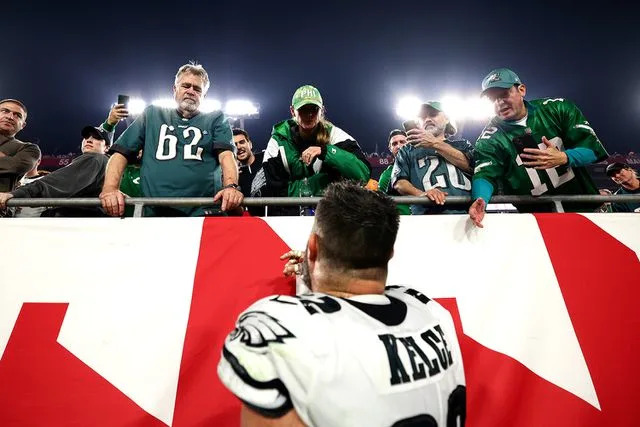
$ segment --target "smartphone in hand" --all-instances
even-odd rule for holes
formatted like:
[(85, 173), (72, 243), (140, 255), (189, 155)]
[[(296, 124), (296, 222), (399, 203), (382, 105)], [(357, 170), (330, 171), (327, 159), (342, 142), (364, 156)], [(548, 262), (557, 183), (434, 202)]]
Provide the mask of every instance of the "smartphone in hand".
[(515, 146), (516, 150), (519, 155), (523, 153), (524, 148), (528, 148), (539, 149), (538, 145), (530, 133), (525, 133), (524, 135), (513, 138), (512, 142)]
[(416, 121), (412, 119), (402, 122), (404, 123), (402, 124), (405, 131), (406, 132), (410, 131), (409, 130), (418, 128), (418, 125)]
[(124, 95), (120, 94), (118, 95), (117, 104), (123, 104), (125, 109), (128, 109), (128, 105), (130, 97), (128, 95)]

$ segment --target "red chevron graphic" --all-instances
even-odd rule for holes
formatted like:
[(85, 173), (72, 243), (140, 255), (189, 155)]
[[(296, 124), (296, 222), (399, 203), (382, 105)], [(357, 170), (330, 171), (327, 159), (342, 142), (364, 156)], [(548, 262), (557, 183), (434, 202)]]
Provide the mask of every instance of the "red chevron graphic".
[(0, 425), (4, 427), (15, 426), (96, 426), (100, 425), (152, 427), (165, 425), (143, 410), (126, 396), (63, 347), (56, 342), (68, 304), (64, 303), (56, 304), (24, 303), (0, 363)]

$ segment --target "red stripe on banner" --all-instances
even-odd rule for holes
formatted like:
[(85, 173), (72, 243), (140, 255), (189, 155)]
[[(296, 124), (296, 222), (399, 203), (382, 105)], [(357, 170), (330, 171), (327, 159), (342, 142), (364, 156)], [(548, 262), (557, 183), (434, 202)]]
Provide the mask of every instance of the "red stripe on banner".
[(228, 426), (239, 425), (239, 401), (222, 385), (217, 376), (217, 367), (224, 339), (233, 328), (240, 313), (258, 299), (273, 294), (295, 294), (295, 280), (285, 278), (282, 274), (283, 263), (278, 262), (279, 256), (290, 249), (262, 219), (246, 218), (207, 218), (204, 222), (199, 256), (179, 378), (173, 426), (213, 425)]
[(637, 304), (640, 299), (640, 265), (637, 254), (582, 215), (572, 214), (538, 214), (536, 217), (580, 345), (592, 378), (602, 411), (597, 420), (585, 419), (581, 426), (637, 426), (640, 418), (638, 403), (640, 399), (640, 368), (638, 362), (640, 355), (640, 311)]
[(455, 299), (437, 299), (452, 314), (463, 354), (467, 391), (467, 427), (517, 426), (521, 427), (584, 426), (587, 420), (592, 420), (597, 425), (603, 426), (601, 413), (587, 403), (561, 388), (541, 378), (519, 362), (501, 353), (488, 349), (471, 338), (463, 334), (458, 310)]
[(36, 426), (45, 425), (49, 427), (110, 425), (115, 426), (131, 425), (148, 427), (165, 425), (142, 409), (126, 396), (58, 343), (57, 339), (68, 305), (67, 303), (24, 303), (0, 363), (0, 426)]

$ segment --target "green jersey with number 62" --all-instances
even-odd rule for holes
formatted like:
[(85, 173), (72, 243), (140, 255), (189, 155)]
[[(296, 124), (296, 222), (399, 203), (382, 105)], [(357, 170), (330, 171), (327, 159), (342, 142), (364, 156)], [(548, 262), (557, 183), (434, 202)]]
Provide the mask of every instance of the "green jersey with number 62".
[[(141, 175), (142, 194), (146, 197), (213, 197), (222, 187), (221, 168), (218, 159), (218, 152), (228, 150), (235, 152), (230, 125), (222, 112), (200, 113), (189, 119), (181, 117), (175, 109), (163, 108), (150, 105), (123, 133), (111, 149), (132, 159), (143, 148)], [(203, 212), (202, 208), (178, 208), (187, 215), (199, 215)]]
[[(546, 146), (541, 142), (543, 135), (561, 151), (579, 147), (593, 150), (597, 162), (609, 157), (589, 123), (575, 104), (562, 98), (525, 101), (527, 112), (526, 125), (507, 122), (494, 117), (481, 134), (476, 143), (475, 152), (475, 166), (474, 181), (480, 178), (486, 179), (496, 188), (499, 183), (503, 184), (505, 194), (514, 195), (564, 195), (597, 194), (597, 188), (584, 167), (571, 167), (567, 164), (553, 168), (542, 170), (524, 167), (513, 140), (524, 135), (530, 128), (532, 136), (542, 150)], [(562, 203), (566, 211), (578, 211), (588, 209), (584, 204)], [(517, 206), (522, 211), (530, 210), (531, 206), (522, 208)]]

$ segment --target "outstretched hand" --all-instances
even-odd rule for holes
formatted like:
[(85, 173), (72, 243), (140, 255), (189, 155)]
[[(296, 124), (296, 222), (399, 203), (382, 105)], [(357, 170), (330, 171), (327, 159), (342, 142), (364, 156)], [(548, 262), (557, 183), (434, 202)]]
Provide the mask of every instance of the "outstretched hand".
[(469, 212), (470, 218), (474, 225), (480, 228), (483, 228), (482, 222), (485, 216), (486, 202), (481, 198), (477, 198), (469, 208)]

